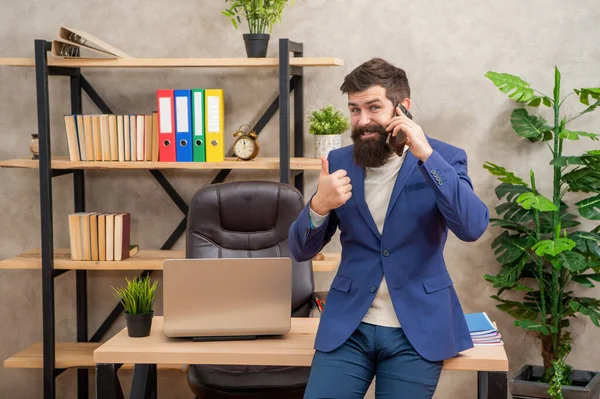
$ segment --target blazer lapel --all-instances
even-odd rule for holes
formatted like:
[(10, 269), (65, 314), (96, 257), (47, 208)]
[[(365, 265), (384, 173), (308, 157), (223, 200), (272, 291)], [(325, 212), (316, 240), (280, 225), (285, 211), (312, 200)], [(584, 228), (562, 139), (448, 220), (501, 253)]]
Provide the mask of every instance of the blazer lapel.
[(379, 238), (380, 234), (374, 220), (366, 203), (364, 192), (364, 169), (359, 165), (352, 161), (352, 167), (350, 172), (350, 176), (352, 188), (352, 194), (355, 200), (360, 213), (373, 233)]
[(414, 170), (417, 164), (417, 159), (410, 151), (406, 151), (404, 155), (405, 157), (396, 180), (392, 193), (388, 207), (385, 219), (386, 221), (389, 216), (393, 207), (397, 200), (409, 177)]

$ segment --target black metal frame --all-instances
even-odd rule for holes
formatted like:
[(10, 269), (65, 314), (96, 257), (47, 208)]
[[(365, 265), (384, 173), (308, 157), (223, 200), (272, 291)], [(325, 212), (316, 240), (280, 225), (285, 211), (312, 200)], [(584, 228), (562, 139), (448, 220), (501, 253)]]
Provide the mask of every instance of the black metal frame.
[[(56, 395), (56, 377), (65, 370), (55, 368), (55, 341), (54, 278), (67, 271), (54, 269), (52, 186), (52, 178), (73, 173), (74, 212), (85, 212), (85, 177), (83, 169), (69, 170), (55, 170), (51, 168), (50, 121), (48, 76), (70, 76), (71, 113), (82, 114), (82, 90), (103, 113), (114, 113), (81, 73), (80, 68), (53, 67), (48, 65), (47, 53), (51, 50), (51, 42), (42, 39), (34, 41), (38, 129), (39, 137), (39, 171), (41, 226), (41, 251), (43, 315), (43, 386), (45, 399), (54, 399)], [(280, 169), (280, 182), (289, 183), (291, 178), (290, 161), (290, 94), (293, 90), (294, 108), (294, 156), (303, 157), (303, 106), (303, 68), (289, 66), (290, 52), (296, 57), (303, 57), (303, 44), (280, 38), (279, 43), (279, 94), (253, 128), (259, 134), (279, 109)], [(77, 342), (99, 342), (124, 309), (118, 304), (88, 341), (87, 324), (87, 271), (77, 270), (76, 275)], [(185, 216), (160, 249), (170, 249), (183, 234), (187, 224), (188, 206), (162, 173), (158, 170), (148, 170)], [(98, 369), (97, 378), (110, 382), (101, 393), (107, 397), (122, 398), (123, 394), (120, 387), (112, 387), (110, 381), (118, 382), (117, 371), (121, 365), (107, 365)], [(137, 366), (134, 372), (134, 388), (149, 381), (156, 385), (156, 367), (151, 365)], [(77, 369), (78, 399), (88, 398), (89, 375), (88, 369)], [(302, 170), (294, 174), (294, 186), (302, 192), (304, 187), (304, 175)], [(221, 169), (210, 184), (222, 183), (232, 169)], [(151, 390), (142, 397), (152, 397)], [(144, 271), (141, 275), (150, 274), (152, 271)], [(231, 150), (227, 156), (232, 156)]]

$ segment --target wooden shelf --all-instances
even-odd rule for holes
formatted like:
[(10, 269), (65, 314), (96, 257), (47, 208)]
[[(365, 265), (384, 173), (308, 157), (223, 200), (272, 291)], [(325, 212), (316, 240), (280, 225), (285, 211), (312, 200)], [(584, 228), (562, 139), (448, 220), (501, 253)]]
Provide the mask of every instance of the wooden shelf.
[[(257, 170), (279, 170), (279, 158), (275, 157), (258, 157), (251, 161), (242, 161), (232, 157), (226, 157), (223, 162), (162, 162), (140, 161), (128, 161), (124, 162), (112, 161), (70, 161), (68, 157), (64, 156), (52, 157), (51, 165), (52, 169), (142, 169), (146, 170), (151, 169), (201, 169), (205, 170), (224, 169)], [(320, 170), (320, 160), (316, 158), (290, 158), (290, 168), (293, 170)], [(0, 161), (0, 167), (15, 168), (39, 168), (39, 161), (28, 158), (23, 158)]]
[[(93, 359), (93, 352), (103, 343), (67, 342), (55, 342), (55, 364), (57, 369), (66, 368), (95, 368), (96, 365)], [(43, 344), (38, 342), (4, 360), (4, 368), (35, 369), (43, 369)], [(157, 367), (160, 369), (183, 370), (182, 365), (176, 364), (164, 364)], [(124, 364), (123, 369), (133, 369), (133, 364)]]
[[(70, 249), (54, 249), (54, 268), (62, 270), (162, 270), (162, 264), (165, 259), (184, 258), (184, 250), (141, 250), (135, 256), (122, 261), (72, 261), (70, 258)], [(41, 253), (40, 249), (35, 249), (5, 260), (0, 261), (0, 269), (41, 269)], [(341, 254), (337, 253), (323, 253), (325, 259), (321, 261), (313, 260), (313, 272), (326, 272), (335, 271), (339, 264), (341, 259)]]
[[(48, 56), (48, 66), (54, 66), (78, 68), (83, 67), (104, 67), (139, 68), (188, 67), (278, 67), (279, 63), (279, 58), (144, 58), (98, 59), (82, 58), (78, 59), (74, 58), (66, 59)], [(342, 59), (334, 57), (291, 57), (289, 63), (291, 66), (306, 67), (316, 67), (339, 66), (345, 65)], [(35, 67), (35, 62), (34, 58), (0, 58), (0, 65), (22, 67)]]

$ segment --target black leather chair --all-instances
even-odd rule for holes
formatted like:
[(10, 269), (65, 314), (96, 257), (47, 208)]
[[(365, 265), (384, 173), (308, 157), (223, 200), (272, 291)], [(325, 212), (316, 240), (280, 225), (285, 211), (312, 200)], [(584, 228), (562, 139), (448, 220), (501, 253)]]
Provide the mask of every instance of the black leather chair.
[[(293, 186), (269, 181), (244, 181), (211, 185), (201, 189), (195, 194), (189, 208), (186, 241), (186, 258), (210, 258), (233, 257), (238, 258), (291, 256), (288, 247), (288, 230), (304, 206), (302, 194)], [(302, 398), (311, 367), (246, 366), (193, 365), (188, 370), (187, 377), (190, 388), (198, 399), (235, 398), (284, 398), (288, 399)], [(313, 309), (315, 301), (312, 261), (302, 262), (293, 262), (293, 286), (291, 315), (295, 317), (308, 317)]]

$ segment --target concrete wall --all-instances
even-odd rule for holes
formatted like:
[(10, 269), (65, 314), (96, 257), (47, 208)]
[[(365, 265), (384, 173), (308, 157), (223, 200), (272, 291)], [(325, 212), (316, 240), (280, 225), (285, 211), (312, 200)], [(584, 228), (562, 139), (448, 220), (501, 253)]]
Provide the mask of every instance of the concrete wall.
[[(403, 2), (344, 0), (296, 0), (296, 4), (285, 11), (282, 23), (274, 28), (268, 55), (277, 56), (279, 36), (305, 43), (305, 56), (333, 56), (345, 59), (344, 67), (306, 68), (305, 101), (306, 112), (329, 103), (346, 110), (346, 99), (338, 90), (344, 76), (361, 62), (378, 55), (406, 69), (412, 88), (414, 117), (427, 134), (466, 149), (469, 156), (469, 169), (476, 191), (492, 210), (498, 202), (493, 193), (497, 182), (481, 165), (487, 160), (504, 165), (525, 178), (532, 167), (545, 194), (549, 193), (548, 151), (543, 144), (532, 145), (517, 138), (508, 125), (513, 104), (483, 76), (489, 70), (518, 74), (541, 91), (551, 93), (555, 64), (563, 71), (564, 90), (598, 85), (600, 50), (595, 29), (600, 13), (599, 3), (550, 0), (487, 2), (472, 0)], [(81, 27), (136, 57), (245, 57), (241, 34), (221, 14), (225, 2), (172, 0), (168, 2), (126, 1), (0, 1), (1, 57), (33, 57), (33, 39), (53, 39), (60, 25)], [(89, 69), (83, 73), (116, 113), (147, 112), (154, 108), (156, 88), (223, 87), (226, 92), (226, 147), (230, 147), (234, 130), (243, 123), (254, 123), (276, 95), (278, 81), (275, 70), (253, 69)], [(125, 210), (133, 214), (132, 240), (144, 248), (158, 248), (179, 222), (182, 215), (147, 171), (86, 171), (86, 209), (98, 211)], [(525, 363), (540, 363), (538, 343), (512, 324), (512, 318), (494, 308), (496, 303), (488, 297), (496, 292), (481, 277), (499, 269), (489, 244), (499, 231), (491, 227), (477, 243), (463, 243), (451, 235), (445, 252), (448, 266), (466, 312), (487, 311), (502, 329), (513, 373)], [(8, 270), (0, 271), (0, 359), (41, 340), (41, 276), (38, 271)], [(36, 170), (1, 169), (0, 257), (4, 259), (40, 246), (38, 178)], [(37, 130), (34, 69), (0, 67), (0, 160), (28, 156), (29, 134)], [(90, 305), (89, 330), (94, 331), (114, 305), (110, 286), (120, 284), (128, 272), (90, 272), (88, 287)], [(75, 341), (75, 273), (68, 273), (56, 279), (56, 338), (60, 341)], [(600, 362), (600, 333), (588, 320), (574, 320), (573, 328), (576, 344), (569, 360), (576, 368), (597, 369)], [(33, 398), (42, 397), (42, 371), (1, 369), (0, 374), (0, 398)], [(50, 78), (52, 145), (55, 154), (68, 154), (61, 116), (70, 111), (68, 78)], [(56, 247), (68, 246), (67, 214), (73, 210), (71, 177), (54, 179), (54, 234)], [(475, 373), (444, 372), (436, 398), (476, 397)], [(165, 171), (166, 176), (187, 200), (216, 174), (208, 171)], [(184, 375), (171, 371), (160, 376), (160, 394), (170, 398), (190, 398)], [(277, 123), (275, 119), (261, 134), (262, 156), (278, 156)], [(75, 372), (69, 370), (57, 380), (59, 397), (75, 398)], [(278, 173), (244, 172), (234, 171), (227, 180), (256, 179), (277, 180)], [(579, 119), (573, 128), (597, 130), (597, 115)], [(587, 140), (568, 144), (567, 154), (598, 146)], [(317, 289), (328, 289), (334, 273), (316, 274)], [(317, 172), (307, 172), (306, 196), (316, 188)], [(312, 138), (306, 130), (304, 138), (308, 156), (312, 156)], [(325, 251), (340, 250), (337, 235)], [(98, 112), (86, 97), (83, 112)], [(124, 319), (120, 319), (109, 334), (124, 327)], [(130, 373), (122, 372), (124, 384), (129, 383)], [(348, 133), (344, 134), (343, 145), (352, 143)], [(574, 96), (567, 108), (578, 109)], [(185, 247), (183, 238), (175, 246), (176, 250)], [(585, 294), (599, 296), (598, 288)]]

